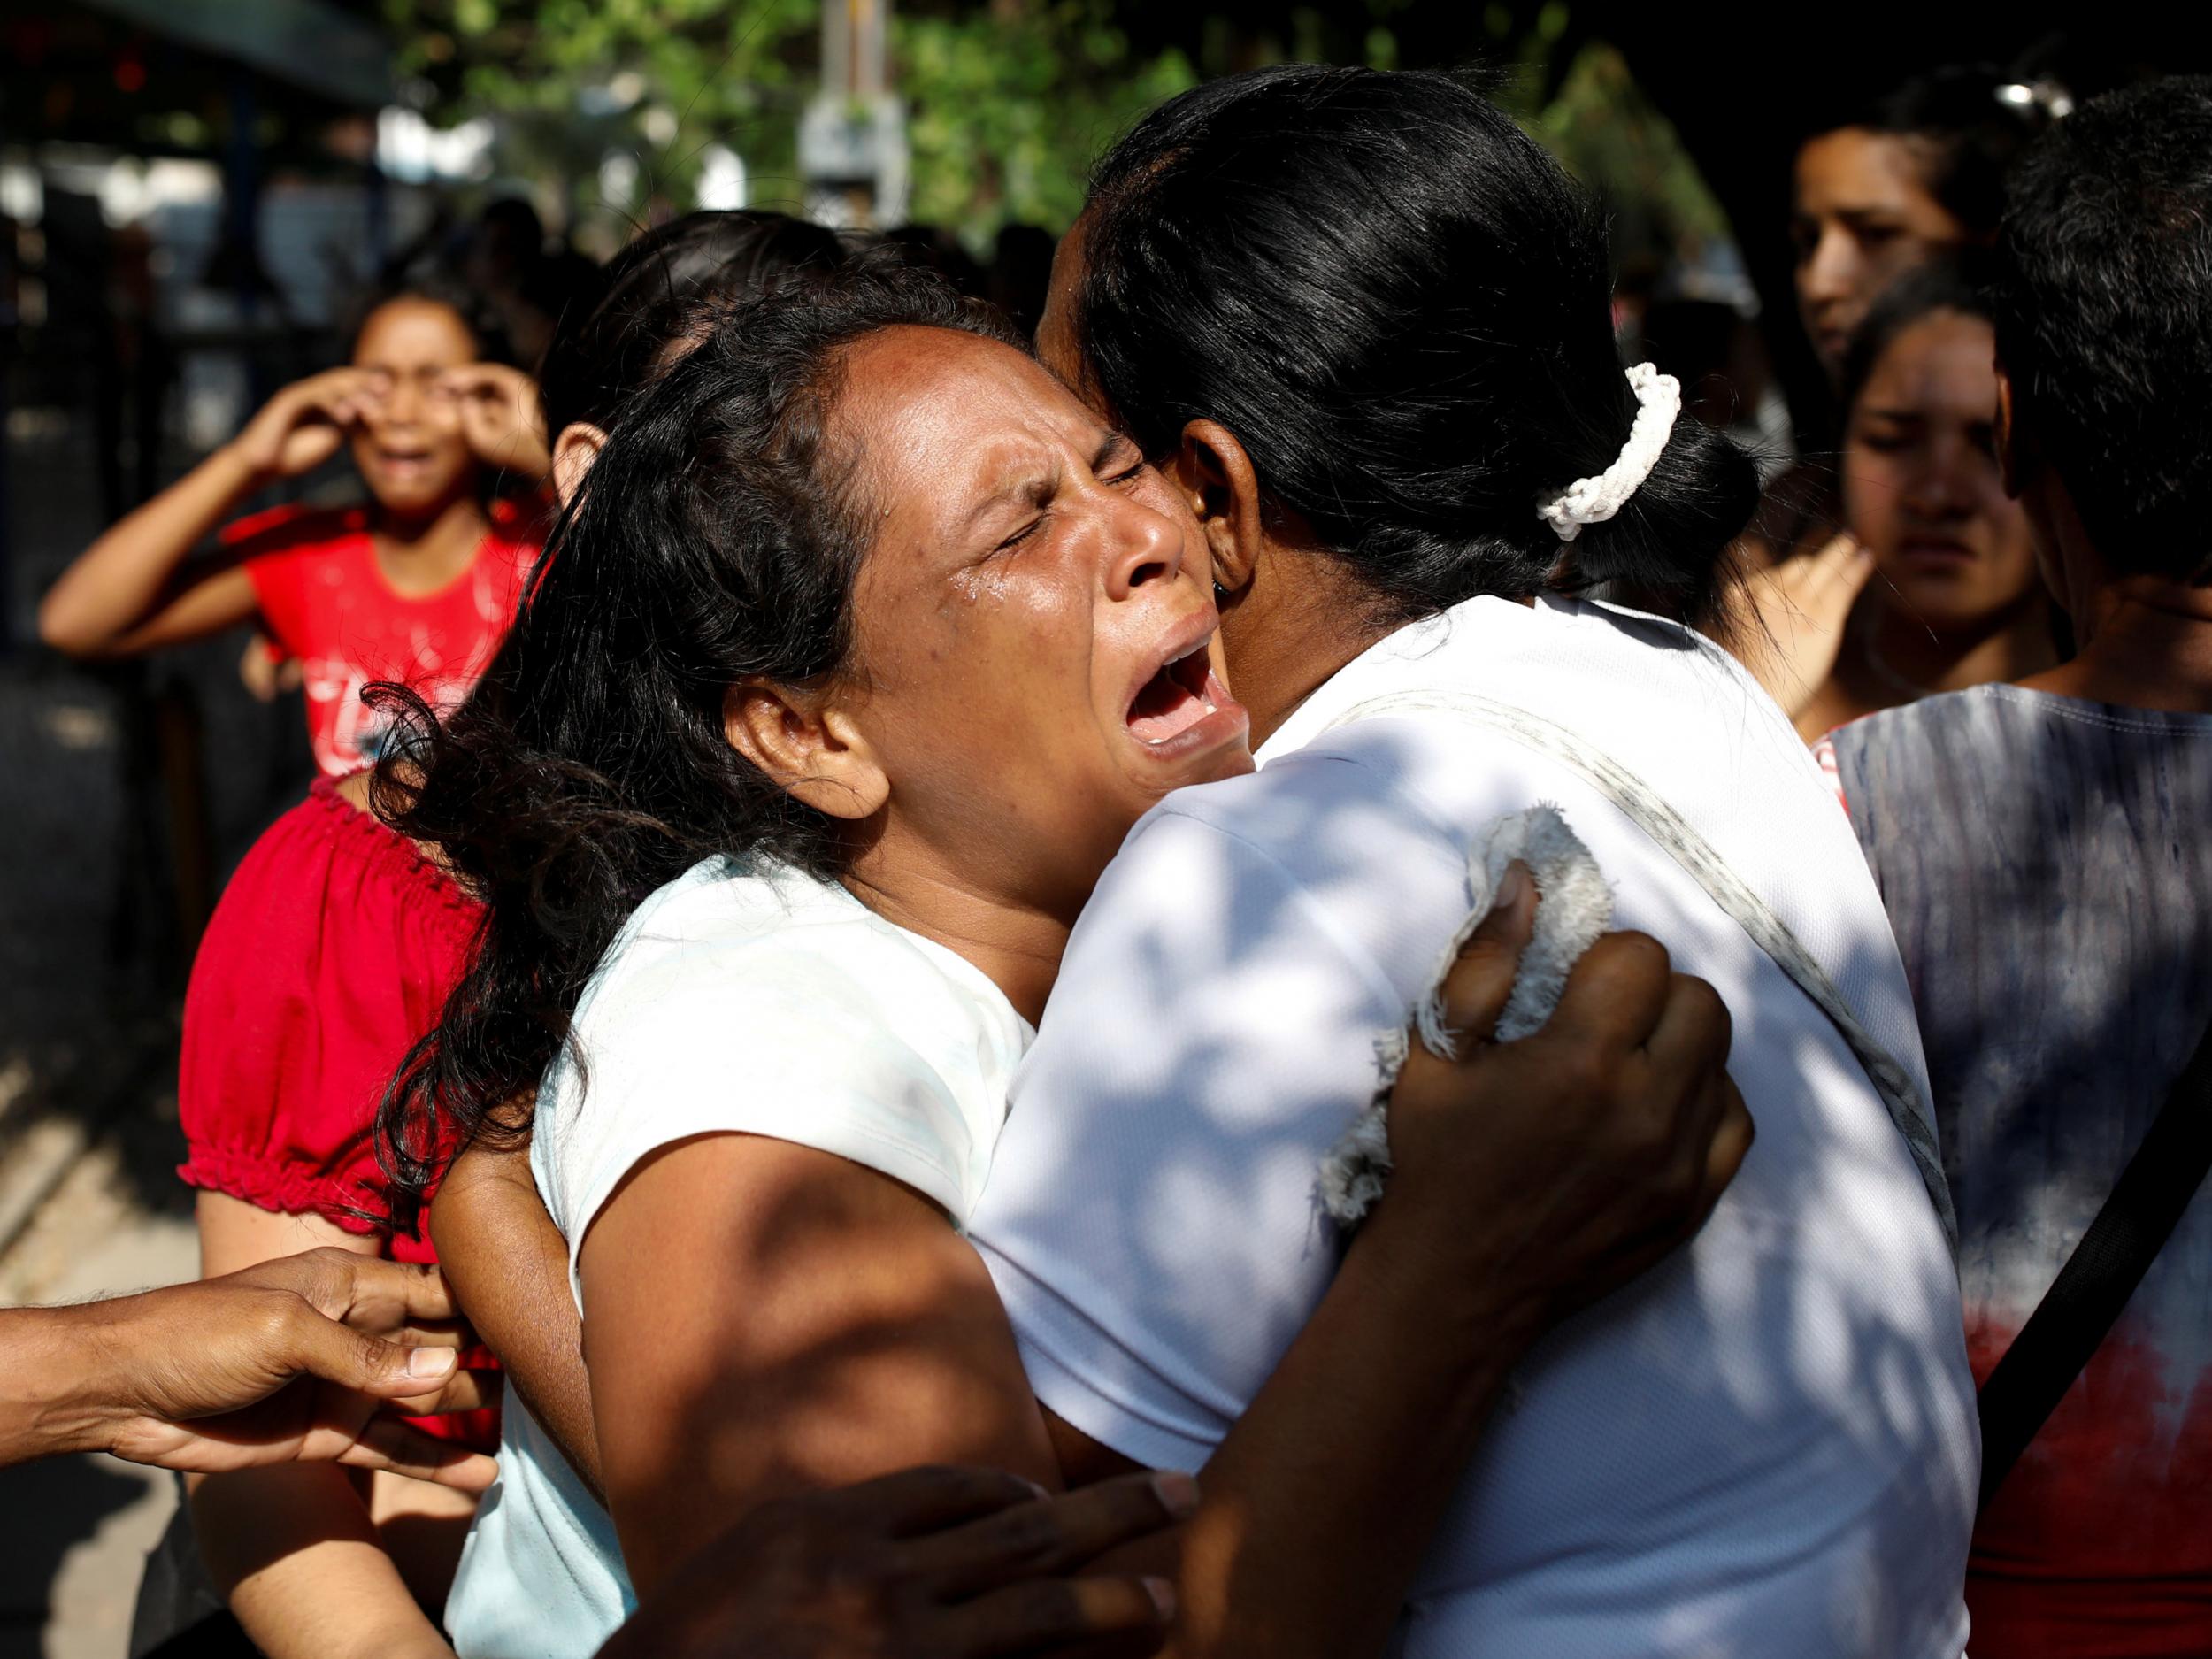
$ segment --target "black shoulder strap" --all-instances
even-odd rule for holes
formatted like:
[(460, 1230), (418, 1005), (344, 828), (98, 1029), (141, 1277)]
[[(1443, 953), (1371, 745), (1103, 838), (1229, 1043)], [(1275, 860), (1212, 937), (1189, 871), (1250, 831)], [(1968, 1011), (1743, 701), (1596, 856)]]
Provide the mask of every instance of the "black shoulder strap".
[(2042, 1301), (1978, 1393), (1984, 1451), (1979, 1505), (1985, 1509), (2014, 1465), (2101, 1345), (2212, 1166), (2212, 1027), (2208, 1029), (2110, 1194)]

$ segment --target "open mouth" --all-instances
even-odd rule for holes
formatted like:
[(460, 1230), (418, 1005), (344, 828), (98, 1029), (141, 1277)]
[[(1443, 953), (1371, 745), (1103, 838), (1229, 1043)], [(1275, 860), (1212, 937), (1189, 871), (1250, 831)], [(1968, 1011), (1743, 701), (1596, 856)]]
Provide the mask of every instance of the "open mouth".
[(1228, 699), (1226, 689), (1212, 674), (1204, 641), (1184, 655), (1165, 664), (1139, 689), (1126, 714), (1127, 726), (1139, 741), (1155, 747), (1167, 743), (1218, 710)]

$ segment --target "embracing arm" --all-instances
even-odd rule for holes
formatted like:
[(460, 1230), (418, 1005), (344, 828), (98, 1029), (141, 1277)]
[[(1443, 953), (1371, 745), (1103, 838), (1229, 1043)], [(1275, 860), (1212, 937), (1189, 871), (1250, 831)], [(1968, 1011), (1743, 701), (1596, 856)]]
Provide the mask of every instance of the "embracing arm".
[[(1638, 934), (1602, 939), (1578, 966), (1550, 1024), (1522, 1042), (1488, 1043), (1532, 918), (1527, 892), (1478, 930), (1448, 984), (1446, 1006), (1463, 1057), (1444, 1061), (1415, 1047), (1391, 1098), (1392, 1185), (1352, 1242), (1324, 1301), (1201, 1473), (1202, 1508), (1178, 1536), (1165, 1533), (1105, 1558), (1106, 1571), (1173, 1573), (1182, 1609), (1166, 1651), (1178, 1655), (1341, 1655), (1381, 1652), (1421, 1557), (1515, 1364), (1557, 1320), (1653, 1265), (1697, 1231), (1749, 1148), (1750, 1121), (1724, 1069), (1730, 1040), (1726, 1011), (1709, 986), (1671, 973), (1664, 949)], [(1055, 1418), (1054, 1440), (1071, 1471), (1110, 1472), (1121, 1460)]]
[(717, 1133), (665, 1147), (635, 1166), (590, 1226), (581, 1255), (587, 1354), (605, 1490), (634, 1584), (646, 1595), (707, 1538), (765, 1500), (809, 1488), (841, 1486), (921, 1463), (976, 1463), (1047, 1482), (1056, 1475), (1041, 1419), (1028, 1398), (1010, 1333), (983, 1265), (933, 1203), (885, 1175), (815, 1148), (755, 1135)]
[[(1749, 1124), (1725, 1078), (1726, 1018), (1708, 987), (1670, 974), (1663, 949), (1625, 935), (1594, 949), (1545, 1032), (1509, 1046), (1479, 1041), (1458, 1063), (1417, 1056), (1400, 1079), (1391, 1138), (1402, 1168), (1311, 1324), (1201, 1476), (1202, 1505), (1181, 1538), (1110, 1556), (1106, 1571), (1176, 1571), (1183, 1611), (1171, 1650), (1184, 1655), (1339, 1655), (1378, 1649), (1509, 1367), (1555, 1320), (1656, 1260), (1695, 1229), (1746, 1150)], [(582, 1253), (588, 1356), (610, 1502), (640, 1592), (648, 1594), (710, 1532), (763, 1500), (928, 1460), (986, 1463), (1050, 1482), (1056, 1475), (1002, 1312), (979, 1261), (927, 1202), (887, 1179), (823, 1153), (767, 1139), (720, 1133), (676, 1144), (638, 1165), (595, 1223)], [(1454, 1026), (1479, 1039), (1503, 1003), (1529, 918), (1526, 902), (1479, 933), (1453, 986)]]

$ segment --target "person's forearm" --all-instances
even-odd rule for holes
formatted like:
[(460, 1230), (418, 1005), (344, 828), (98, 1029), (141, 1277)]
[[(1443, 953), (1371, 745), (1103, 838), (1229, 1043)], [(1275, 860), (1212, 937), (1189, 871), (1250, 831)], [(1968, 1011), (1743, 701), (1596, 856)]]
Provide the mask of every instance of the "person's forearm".
[(250, 1638), (268, 1659), (451, 1659), (451, 1648), (411, 1594), (387, 1551), (353, 1479), (334, 1467), (291, 1466), (208, 1477), (191, 1483), (195, 1525), (211, 1573)]
[(101, 1354), (78, 1308), (0, 1310), (0, 1467), (39, 1457), (107, 1448), (116, 1417), (102, 1386), (106, 1374)]
[(1382, 1651), (1417, 1567), (1491, 1415), (1508, 1375), (1538, 1333), (1532, 1315), (1502, 1301), (1487, 1309), (1463, 1285), (1444, 1297), (1420, 1281), (1391, 1250), (1363, 1239), (1349, 1253), (1329, 1294), (1254, 1402), (1200, 1473), (1201, 1509), (1180, 1531), (1108, 1556), (1098, 1571), (1173, 1572), (1182, 1609), (1166, 1650), (1174, 1659), (1231, 1659), (1232, 1655), (1337, 1659)]
[(186, 559), (261, 480), (234, 445), (219, 449), (178, 482), (115, 524), (69, 567), (45, 596), (38, 611), (41, 637), (50, 647), (73, 655), (97, 657), (116, 649), (133, 628), (153, 614), (168, 595), (172, 580)]

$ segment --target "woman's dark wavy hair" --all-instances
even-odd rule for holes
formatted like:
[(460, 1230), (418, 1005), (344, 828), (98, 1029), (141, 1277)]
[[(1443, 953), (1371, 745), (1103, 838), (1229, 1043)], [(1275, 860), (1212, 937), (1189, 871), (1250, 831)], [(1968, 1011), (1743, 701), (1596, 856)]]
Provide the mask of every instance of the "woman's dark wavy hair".
[(646, 896), (707, 856), (757, 854), (829, 878), (848, 856), (835, 824), (787, 795), (733, 749), (724, 733), (725, 694), (749, 676), (803, 687), (849, 672), (851, 588), (872, 536), (859, 456), (829, 436), (849, 347), (895, 325), (962, 330), (1025, 349), (996, 315), (918, 271), (852, 269), (722, 311), (697, 348), (668, 366), (628, 404), (547, 548), (534, 589), (499, 665), (442, 726), (424, 701), (398, 687), (376, 687), (373, 699), (399, 722), (376, 780), (380, 812), (401, 833), (441, 847), (455, 875), (488, 907), (476, 955), (433, 1030), (409, 1054), (379, 1113), (379, 1155), (394, 1190), (393, 1225), (411, 1228), (449, 1156), (474, 1138), (511, 1139), (529, 1123), (529, 1094), (567, 1039), (577, 1000), (623, 922)]
[(671, 349), (695, 334), (710, 306), (768, 293), (802, 274), (826, 271), (839, 265), (844, 251), (834, 232), (778, 211), (748, 210), (688, 213), (640, 234), (607, 263), (588, 296), (565, 311), (548, 346), (538, 381), (549, 437), (576, 422), (609, 425), (624, 398), (647, 381)]
[(1410, 619), (1482, 594), (1517, 596), (1611, 582), (1686, 619), (1711, 617), (1732, 543), (1758, 503), (1759, 483), (1749, 457), (1695, 419), (1680, 419), (1655, 469), (1614, 519), (1586, 527), (1570, 549), (1537, 517), (1538, 498), (1613, 464), (1638, 410), (1614, 339), (1609, 249), (1601, 214), (1555, 163), (1463, 73), (1287, 66), (1235, 75), (1179, 96), (1147, 116), (1096, 167), (1080, 231), (1084, 271), (1070, 320), (1097, 388), (1150, 457), (1170, 453), (1188, 420), (1207, 417), (1231, 429), (1250, 456), (1270, 504), (1294, 511), (1356, 576), (1384, 619)]

